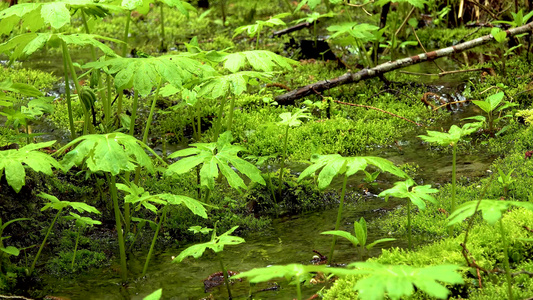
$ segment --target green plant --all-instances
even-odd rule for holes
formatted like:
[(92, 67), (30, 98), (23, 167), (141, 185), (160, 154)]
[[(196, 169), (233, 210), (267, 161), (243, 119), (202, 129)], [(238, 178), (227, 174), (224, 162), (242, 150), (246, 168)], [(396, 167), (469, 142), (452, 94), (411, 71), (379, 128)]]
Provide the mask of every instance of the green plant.
[(504, 198), (507, 198), (510, 187), (514, 184), (517, 180), (512, 177), (512, 173), (516, 170), (514, 169), (510, 170), (506, 175), (505, 171), (504, 173), (500, 167), (498, 167), (498, 172), (500, 176), (498, 178), (498, 182), (502, 183), (503, 188), (503, 192)]
[(149, 295), (146, 296), (142, 299), (145, 300), (159, 300), (162, 296), (162, 288), (155, 291)]
[(478, 129), (480, 125), (476, 123), (469, 123), (463, 125), (461, 129), (457, 125), (452, 125), (447, 133), (435, 131), (427, 131), (428, 135), (423, 135), (417, 136), (427, 142), (432, 143), (436, 143), (443, 146), (451, 145), (453, 153), (452, 156), (452, 194), (451, 211), (455, 211), (456, 183), (456, 161), (457, 143), (466, 136), (474, 132)]
[(283, 145), (282, 156), (279, 178), (278, 183), (278, 195), (279, 197), (278, 202), (282, 197), (283, 174), (287, 152), (287, 148), (289, 132), (289, 127), (296, 127), (301, 125), (302, 123), (301, 119), (308, 119), (312, 116), (308, 113), (306, 108), (302, 108), (304, 109), (299, 109), (294, 112), (294, 114), (287, 112), (280, 114), (279, 117), (283, 120), (277, 123), (280, 126), (285, 126), (285, 132)]
[(71, 212), (70, 211), (70, 216), (66, 216), (65, 219), (70, 220), (75, 220), (75, 224), (78, 228), (77, 236), (73, 253), (73, 256), (71, 264), (71, 268), (73, 271), (74, 267), (74, 264), (79, 241), (82, 231), (86, 229), (95, 225), (101, 225), (101, 222), (97, 220), (94, 220), (89, 217), (83, 217), (75, 213)]
[(502, 214), (507, 211), (512, 207), (521, 207), (533, 211), (533, 203), (529, 202), (493, 200), (489, 200), (481, 199), (476, 201), (469, 201), (464, 203), (451, 213), (448, 219), (448, 226), (451, 226), (475, 215), (480, 210), (482, 214), (482, 218), (490, 225), (493, 225), (497, 222), (499, 222), (500, 232), (500, 238), (502, 242), (502, 250), (504, 254), (504, 262), (506, 278), (508, 290), (508, 299), (513, 300), (512, 283), (509, 261), (508, 248), (508, 242), (502, 220)]
[(259, 43), (260, 37), (261, 32), (265, 26), (269, 27), (280, 26), (284, 26), (287, 24), (281, 19), (290, 15), (290, 13), (282, 13), (284, 14), (279, 14), (272, 17), (267, 20), (268, 21), (256, 20), (256, 24), (241, 26), (235, 29), (235, 33), (232, 38), (246, 31), (249, 37), (251, 38), (256, 35), (256, 49), (260, 48), (259, 47)]
[(361, 248), (360, 253), (361, 259), (363, 259), (363, 254), (365, 250), (369, 250), (375, 246), (376, 244), (396, 240), (395, 238), (387, 238), (379, 239), (367, 245), (367, 239), (368, 235), (367, 228), (367, 224), (364, 218), (360, 218), (359, 222), (354, 222), (354, 230), (355, 236), (350, 233), (346, 231), (341, 230), (335, 231), (325, 231), (320, 234), (328, 234), (346, 238), (356, 247), (360, 245)]
[(221, 256), (219, 253), (223, 251), (225, 245), (236, 245), (245, 242), (243, 238), (230, 235), (239, 227), (235, 226), (218, 237), (216, 231), (216, 224), (214, 229), (206, 228), (202, 228), (199, 226), (194, 226), (188, 229), (196, 233), (208, 234), (212, 230), (211, 240), (208, 242), (191, 246), (182, 251), (178, 256), (173, 259), (173, 262), (180, 262), (187, 257), (190, 256), (197, 258), (201, 257), (207, 249), (211, 249), (216, 255), (223, 273), (225, 285), (226, 285), (230, 300), (232, 298), (230, 289), (228, 272), (224, 266)]
[[(124, 199), (125, 203), (136, 205), (135, 210), (138, 211), (141, 206), (156, 214), (160, 213), (159, 221), (155, 230), (154, 236), (143, 268), (142, 278), (144, 277), (148, 268), (150, 260), (154, 250), (156, 241), (162, 225), (166, 218), (167, 212), (167, 205), (178, 205), (182, 204), (195, 214), (207, 220), (207, 214), (205, 208), (201, 202), (186, 196), (169, 194), (169, 193), (150, 195), (150, 193), (142, 188), (130, 182), (129, 185), (121, 184), (116, 184), (118, 189), (126, 193), (126, 195)], [(158, 209), (157, 205), (163, 207)]]
[[(300, 175), (298, 179), (300, 181), (304, 178), (313, 174), (318, 170), (322, 169), (318, 176), (318, 185), (319, 189), (325, 189), (331, 182), (334, 177), (338, 175), (344, 175), (343, 185), (341, 193), (341, 197), (334, 231), (339, 230), (342, 213), (347, 182), (348, 177), (352, 176), (359, 171), (364, 170), (369, 165), (374, 166), (385, 172), (388, 172), (402, 178), (407, 178), (406, 174), (387, 159), (376, 157), (343, 157), (337, 154), (329, 155), (319, 155), (315, 154), (311, 158), (312, 165), (306, 168)], [(333, 261), (333, 254), (336, 241), (336, 236), (334, 236), (328, 258), (330, 266)]]
[[(477, 106), (487, 113), (488, 118), (481, 116), (477, 116), (466, 118), (464, 119), (469, 120), (475, 120), (480, 122), (480, 125), (488, 124), (488, 131), (492, 136), (494, 133), (494, 123), (495, 123), (505, 118), (512, 118), (511, 114), (504, 115), (496, 118), (495, 113), (500, 112), (508, 108), (518, 106), (518, 104), (516, 103), (507, 102), (503, 101), (505, 95), (503, 91), (495, 94), (488, 96), (484, 101), (476, 100), (471, 101)], [(494, 135), (498, 136), (509, 128), (509, 125), (506, 125)]]
[(53, 175), (52, 166), (59, 170), (63, 167), (52, 157), (48, 154), (37, 150), (44, 148), (49, 147), (55, 143), (55, 141), (49, 141), (49, 142), (29, 144), (19, 149), (13, 149), (0, 151), (0, 179), (5, 171), (5, 174), (7, 183), (18, 193), (25, 184), (26, 176), (25, 165), (37, 172), (41, 172), (47, 175)]
[(44, 211), (50, 208), (57, 210), (57, 212), (53, 220), (50, 225), (38, 251), (29, 270), (29, 274), (32, 274), (34, 270), (36, 264), (49, 236), (54, 225), (56, 221), (64, 209), (70, 207), (80, 212), (88, 212), (97, 214), (101, 213), (95, 208), (85, 203), (79, 202), (61, 201), (56, 198), (58, 197), (41, 192), (38, 196), (49, 201), (40, 211)]
[(353, 38), (359, 57), (363, 62), (366, 67), (370, 67), (373, 65), (370, 55), (365, 48), (365, 44), (368, 42), (375, 41), (376, 37), (375, 31), (378, 31), (379, 27), (369, 24), (365, 23), (353, 22), (348, 22), (330, 26), (326, 29), (334, 33), (329, 38), (334, 39), (346, 34)]
[(318, 38), (317, 23), (319, 19), (324, 18), (331, 18), (336, 16), (337, 14), (333, 12), (329, 12), (325, 14), (321, 14), (317, 12), (313, 12), (313, 13), (306, 15), (308, 16), (294, 21), (291, 23), (297, 23), (306, 22), (310, 24), (313, 24), (313, 33), (315, 44), (315, 49), (317, 46), (318, 42)]
[(431, 185), (417, 186), (412, 179), (408, 179), (408, 180), (395, 183), (393, 187), (382, 192), (378, 195), (381, 197), (385, 196), (386, 202), (390, 196), (401, 198), (407, 198), (411, 201), (407, 201), (408, 228), (408, 242), (409, 248), (412, 248), (412, 239), (411, 216), (411, 208), (410, 206), (411, 202), (417, 206), (420, 210), (424, 210), (426, 206), (424, 200), (434, 203), (437, 203), (436, 199), (429, 194), (438, 192), (438, 190), (431, 188)]
[[(116, 183), (116, 176), (123, 172), (130, 172), (136, 169), (136, 167), (144, 167), (150, 174), (155, 172), (151, 159), (144, 150), (148, 150), (157, 159), (161, 160), (153, 150), (137, 139), (129, 135), (117, 132), (113, 133), (96, 135), (88, 135), (80, 137), (72, 141), (60, 149), (57, 153), (62, 155), (68, 148), (76, 146), (76, 147), (64, 155), (62, 163), (67, 171), (75, 165), (86, 165), (90, 172), (95, 173), (100, 171), (105, 173), (110, 190), (114, 210), (116, 230), (118, 236), (121, 267), (122, 280), (126, 281), (127, 275), (127, 270), (124, 237), (123, 236), (121, 220), (121, 212), (119, 207)], [(129, 232), (130, 222), (131, 218), (129, 205), (124, 205), (124, 221), (126, 228), (125, 232)]]
[[(224, 108), (228, 95), (232, 94), (228, 115), (227, 130), (231, 130), (233, 122), (234, 105), (235, 97), (246, 91), (248, 85), (257, 85), (258, 81), (266, 81), (272, 76), (271, 72), (278, 68), (289, 70), (297, 63), (293, 60), (284, 57), (269, 51), (261, 50), (247, 51), (227, 54), (217, 60), (223, 63), (223, 68), (231, 72), (231, 75), (215, 74), (202, 80), (199, 84), (198, 97), (205, 97), (213, 99), (221, 98), (213, 140), (217, 140), (221, 131), (222, 123), (222, 116)], [(239, 71), (249, 66), (255, 71)]]
[(429, 295), (431, 297), (442, 299), (447, 299), (450, 293), (447, 288), (437, 282), (437, 280), (448, 284), (460, 284), (464, 283), (462, 276), (457, 272), (461, 267), (453, 265), (441, 265), (418, 268), (406, 265), (384, 265), (373, 262), (358, 262), (347, 265), (355, 270), (349, 270), (352, 274), (367, 275), (355, 284), (354, 289), (358, 291), (358, 297), (362, 299), (377, 300), (389, 298), (395, 300), (411, 295), (415, 290), (413, 286)]
[(263, 268), (256, 268), (236, 275), (234, 278), (249, 278), (250, 283), (256, 283), (263, 282), (282, 277), (289, 281), (296, 286), (297, 295), (296, 299), (300, 300), (302, 299), (301, 282), (306, 281), (312, 278), (314, 272), (332, 273), (335, 270), (340, 270), (336, 268), (328, 268), (325, 266), (310, 265), (292, 264), (281, 266), (276, 265)]
[[(139, 96), (144, 97), (148, 96), (153, 89), (156, 88), (152, 102), (149, 116), (144, 129), (143, 140), (146, 143), (151, 122), (155, 109), (160, 87), (167, 82), (173, 86), (180, 88), (186, 83), (198, 77), (206, 76), (215, 71), (208, 65), (204, 65), (198, 60), (182, 55), (165, 55), (157, 57), (133, 58), (114, 58), (102, 61), (88, 63), (83, 66), (97, 71), (101, 70), (114, 77), (115, 88), (120, 91), (124, 89), (128, 89), (132, 88), (135, 90), (129, 131), (131, 135), (134, 133), (135, 123), (137, 116), (138, 100)], [(107, 101), (104, 105), (104, 113), (110, 116), (111, 108), (111, 102)], [(121, 114), (122, 106), (121, 102), (117, 102), (117, 113)]]
[(4, 273), (3, 262), (4, 256), (5, 254), (13, 256), (18, 256), (20, 252), (20, 251), (17, 247), (11, 246), (4, 247), (3, 241), (6, 239), (10, 238), (9, 236), (5, 237), (3, 236), (3, 232), (7, 226), (16, 222), (30, 220), (29, 218), (19, 218), (11, 220), (5, 223), (2, 223), (2, 219), (0, 217), (0, 270), (0, 274)]
[(203, 164), (199, 172), (201, 186), (208, 188), (205, 198), (206, 203), (209, 199), (209, 191), (213, 190), (215, 180), (219, 175), (219, 171), (225, 177), (231, 187), (238, 190), (247, 188), (240, 176), (230, 167), (230, 164), (253, 181), (264, 185), (266, 184), (258, 168), (252, 164), (238, 157), (238, 152), (247, 150), (245, 148), (230, 144), (233, 139), (231, 132), (227, 131), (221, 135), (216, 143), (202, 143), (190, 144), (195, 148), (189, 148), (177, 151), (171, 154), (169, 158), (185, 157), (170, 165), (167, 170), (167, 175), (172, 173), (181, 174), (188, 172), (198, 165)]

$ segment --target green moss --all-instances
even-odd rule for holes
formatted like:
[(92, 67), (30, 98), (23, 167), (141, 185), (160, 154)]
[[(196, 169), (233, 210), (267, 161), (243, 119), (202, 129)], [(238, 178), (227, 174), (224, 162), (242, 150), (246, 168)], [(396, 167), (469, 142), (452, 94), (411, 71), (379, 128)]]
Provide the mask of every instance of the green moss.
[(58, 253), (58, 255), (48, 261), (47, 265), (48, 271), (58, 276), (66, 274), (77, 273), (83, 272), (96, 267), (102, 267), (102, 263), (106, 260), (106, 255), (102, 252), (96, 252), (85, 249), (81, 249), (76, 252), (76, 257), (73, 269), (71, 268), (71, 264), (74, 253), (73, 251), (62, 251)]
[[(442, 264), (454, 264), (464, 266), (465, 263), (460, 244), (464, 239), (464, 232), (458, 236), (444, 239), (420, 248), (415, 251), (410, 251), (398, 248), (384, 249), (381, 256), (370, 260), (385, 264), (404, 264), (419, 267)], [(473, 227), (469, 234), (468, 249), (471, 256), (475, 259), (477, 264), (487, 269), (492, 269), (496, 267), (503, 269), (503, 255), (499, 227), (483, 223)], [(522, 209), (516, 209), (504, 215), (503, 220), (507, 238), (510, 242), (509, 249), (512, 267), (520, 266), (533, 252), (533, 245), (519, 239), (531, 238), (531, 234), (524, 230), (523, 226), (533, 221), (533, 212)], [(348, 277), (336, 281), (332, 288), (325, 294), (324, 299), (356, 299), (356, 294), (353, 289), (358, 277)], [(474, 280), (468, 280), (469, 276), (475, 276), (475, 270), (464, 268), (463, 275), (466, 279), (468, 289), (477, 289), (473, 284)], [(522, 287), (516, 281), (514, 285), (518, 288)], [(493, 288), (489, 293), (494, 293), (497, 289)], [(485, 290), (479, 290), (478, 294), (483, 294)], [(491, 299), (482, 297), (477, 299)]]
[(1, 67), (2, 72), (0, 72), (0, 81), (6, 80), (10, 80), (15, 83), (23, 83), (27, 84), (32, 85), (36, 88), (44, 92), (51, 90), (53, 86), (58, 80), (59, 78), (52, 74), (52, 73), (40, 71), (35, 69), (21, 68), (11, 68)]

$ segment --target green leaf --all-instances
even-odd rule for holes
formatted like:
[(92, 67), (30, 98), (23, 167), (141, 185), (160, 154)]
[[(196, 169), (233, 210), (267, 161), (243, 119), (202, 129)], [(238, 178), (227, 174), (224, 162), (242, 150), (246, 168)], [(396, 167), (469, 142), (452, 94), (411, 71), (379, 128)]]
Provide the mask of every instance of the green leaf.
[(382, 238), (384, 239), (379, 239), (367, 245), (366, 248), (369, 250), (375, 246), (377, 244), (391, 241), (395, 241), (397, 239), (393, 238)]
[(229, 245), (233, 245), (240, 244), (246, 241), (242, 238), (229, 235), (232, 233), (239, 227), (235, 226), (220, 236), (216, 236), (216, 232), (213, 231), (212, 239), (208, 242), (191, 246), (182, 251), (172, 262), (180, 262), (187, 257), (190, 256), (197, 258), (201, 257), (206, 250), (209, 249), (213, 250), (216, 253), (223, 251), (224, 246)]
[(475, 209), (479, 200), (469, 201), (462, 204), (453, 211), (448, 218), (448, 226), (461, 222), (465, 219), (473, 216), (477, 211), (481, 211), (483, 219), (493, 226), (497, 221), (501, 219), (503, 213), (513, 206), (520, 207), (533, 211), (533, 203), (528, 202), (493, 200), (488, 200), (482, 199), (477, 210)]
[(335, 235), (336, 236), (342, 237), (347, 239), (355, 246), (359, 245), (359, 243), (360, 243), (358, 239), (348, 232), (340, 230), (329, 231), (321, 232), (321, 234)]
[(351, 272), (355, 274), (362, 274), (368, 276), (357, 281), (355, 287), (361, 299), (385, 299), (385, 295), (392, 299), (399, 299), (402, 297), (411, 295), (414, 291), (414, 286), (423, 291), (436, 298), (445, 299), (449, 296), (449, 291), (443, 286), (436, 281), (439, 281), (450, 284), (463, 284), (462, 276), (457, 272), (460, 268), (459, 266), (447, 265), (432, 266), (423, 268), (416, 268), (405, 265), (383, 265), (372, 262), (357, 262), (347, 266), (357, 268)]
[(461, 128), (455, 125), (451, 126), (448, 133), (441, 132), (437, 131), (427, 131), (428, 135), (423, 135), (417, 136), (427, 142), (440, 144), (444, 146), (456, 144), (461, 138), (474, 132), (482, 125), (479, 123), (467, 123)]
[(206, 76), (215, 72), (210, 66), (202, 64), (200, 61), (181, 55), (164, 55), (159, 57), (137, 58), (114, 58), (107, 60), (88, 63), (83, 66), (85, 68), (102, 69), (111, 75), (115, 75), (115, 85), (117, 89), (132, 88), (139, 91), (141, 96), (146, 97), (152, 89), (156, 88), (161, 80), (161, 84), (168, 82), (175, 87), (180, 88), (184, 84), (196, 78)]
[(162, 288), (160, 288), (149, 295), (143, 298), (143, 300), (157, 300), (161, 299), (162, 295)]
[(212, 76), (205, 78), (199, 86), (198, 97), (206, 97), (214, 99), (225, 96), (229, 94), (235, 95), (239, 95), (246, 91), (248, 84), (251, 80), (259, 80), (269, 82), (269, 79), (273, 74), (253, 71), (242, 71), (227, 75)]
[(385, 172), (389, 172), (399, 177), (406, 178), (407, 174), (397, 167), (391, 162), (385, 159), (377, 157), (343, 157), (338, 154), (333, 154), (331, 155), (313, 155), (312, 160), (314, 164), (305, 169), (299, 176), (298, 181), (302, 180), (306, 177), (314, 173), (321, 168), (323, 168), (318, 177), (318, 187), (322, 189), (326, 188), (331, 182), (334, 177), (341, 174), (345, 174), (348, 177), (366, 168), (370, 164), (380, 169)]
[[(85, 164), (93, 174), (98, 171), (108, 172), (113, 175), (117, 175), (123, 171), (133, 171), (136, 166), (145, 167), (150, 173), (154, 173), (154, 169), (151, 158), (146, 154), (145, 149), (150, 150), (146, 145), (132, 136), (123, 133), (113, 132), (115, 133), (86, 135), (78, 138), (72, 141), (60, 149), (58, 152), (60, 154), (77, 144), (77, 146), (65, 155), (62, 162), (67, 170), (73, 166)], [(151, 153), (156, 157), (160, 159), (155, 153)]]
[(238, 157), (238, 153), (244, 150), (244, 148), (230, 144), (233, 139), (230, 132), (226, 132), (221, 134), (217, 143), (199, 143), (190, 145), (196, 147), (194, 150), (184, 149), (170, 155), (171, 158), (186, 156), (190, 156), (177, 161), (167, 168), (167, 174), (175, 173), (180, 174), (187, 172), (201, 163), (204, 164), (200, 170), (200, 177), (201, 185), (213, 190), (214, 186), (214, 179), (218, 177), (219, 171), (226, 177), (230, 186), (238, 190), (247, 188), (244, 182), (234, 170), (230, 166), (234, 167), (240, 172), (248, 177), (254, 182), (264, 185), (266, 184), (259, 169), (252, 164)]
[(76, 210), (81, 213), (83, 212), (87, 212), (99, 214), (101, 213), (94, 207), (82, 202), (78, 202), (62, 201), (58, 200), (58, 198), (52, 195), (42, 192), (37, 195), (38, 196), (49, 201), (41, 210), (42, 211), (46, 210), (50, 208), (58, 210), (61, 210), (65, 208), (70, 207)]
[(4, 248), (2, 247), (0, 247), (0, 250), (10, 255), (17, 256), (19, 255), (20, 251), (19, 249), (13, 246), (8, 246)]
[(354, 232), (356, 237), (360, 242), (363, 247), (366, 245), (367, 234), (367, 230), (366, 221), (363, 219), (365, 218), (361, 218), (359, 222), (354, 222)]
[(283, 126), (295, 127), (301, 125), (302, 123), (303, 122), (299, 119), (310, 119), (311, 117), (310, 113), (308, 111), (307, 113), (307, 108), (302, 108), (304, 109), (300, 109), (296, 110), (294, 114), (287, 112), (280, 114), (279, 117), (283, 120), (279, 122), (278, 121), (278, 125)]
[(251, 66), (253, 70), (269, 72), (273, 71), (277, 68), (288, 70), (291, 70), (293, 65), (298, 65), (296, 61), (284, 57), (269, 51), (263, 50), (254, 50), (252, 51), (246, 51), (228, 54), (224, 58), (224, 68), (234, 73), (246, 67), (247, 66), (246, 61), (250, 67)]
[(421, 210), (424, 210), (426, 207), (424, 200), (437, 204), (436, 199), (429, 194), (438, 192), (438, 190), (431, 188), (431, 185), (415, 186), (415, 182), (411, 179), (408, 180), (395, 183), (393, 187), (382, 192), (377, 196), (382, 197), (390, 197), (407, 198)]
[(160, 194), (159, 197), (165, 200), (170, 204), (175, 205), (179, 205), (181, 204), (185, 206), (192, 212), (196, 215), (200, 216), (203, 218), (207, 219), (207, 213), (203, 203), (195, 199), (186, 196), (169, 194)]
[(0, 178), (5, 171), (7, 183), (18, 193), (25, 183), (25, 172), (23, 164), (38, 172), (44, 173), (48, 175), (52, 175), (52, 166), (57, 169), (61, 169), (61, 165), (53, 158), (48, 154), (36, 150), (43, 148), (49, 147), (56, 142), (54, 141), (49, 142), (30, 144), (19, 149), (13, 149), (0, 151)]

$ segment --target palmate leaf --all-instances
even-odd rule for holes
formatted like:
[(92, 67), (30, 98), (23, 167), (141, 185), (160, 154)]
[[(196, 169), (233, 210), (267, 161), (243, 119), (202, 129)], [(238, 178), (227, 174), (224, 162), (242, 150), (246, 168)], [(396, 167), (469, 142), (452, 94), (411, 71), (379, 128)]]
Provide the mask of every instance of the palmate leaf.
[[(156, 2), (155, 0), (122, 0), (121, 6), (126, 9), (132, 11), (134, 10), (144, 15), (148, 13), (150, 9), (150, 6)], [(168, 6), (176, 8), (179, 12), (183, 14), (187, 17), (189, 17), (189, 11), (197, 11), (192, 5), (185, 1), (179, 0), (159, 0), (162, 2), (168, 5)]]
[[(513, 201), (491, 200), (487, 200), (483, 199), (480, 203), (477, 211), (481, 211), (483, 219), (489, 223), (490, 225), (494, 225), (497, 221), (501, 219), (503, 213), (512, 207), (512, 206), (525, 208), (533, 211), (533, 203), (529, 202)], [(448, 226), (461, 222), (467, 218), (471, 217), (475, 214), (478, 201), (477, 200), (464, 203), (458, 207), (452, 212), (448, 218)]]
[(38, 196), (49, 201), (40, 211), (44, 211), (50, 208), (58, 210), (61, 210), (65, 208), (70, 207), (76, 210), (81, 213), (86, 212), (100, 214), (100, 212), (94, 207), (85, 203), (81, 202), (61, 201), (56, 197), (47, 193), (41, 192)]
[(134, 183), (130, 183), (130, 187), (124, 184), (117, 183), (116, 185), (117, 189), (121, 190), (127, 194), (124, 198), (125, 203), (131, 203), (136, 205), (137, 212), (141, 206), (155, 213), (158, 211), (157, 207), (154, 205), (165, 205), (168, 203), (164, 200), (160, 199), (159, 195), (152, 195), (141, 187), (138, 186)]
[(64, 152), (69, 148), (79, 144), (64, 156), (62, 163), (68, 171), (74, 165), (78, 166), (85, 163), (91, 172), (103, 171), (116, 175), (123, 171), (133, 171), (136, 166), (145, 167), (151, 174), (155, 171), (151, 160), (145, 151), (145, 149), (151, 152), (154, 157), (161, 159), (153, 151), (143, 143), (132, 136), (117, 132), (113, 132), (115, 133), (86, 135), (78, 138), (72, 141), (60, 149), (57, 153), (60, 154)]
[(207, 220), (207, 213), (203, 203), (195, 199), (185, 196), (181, 195), (167, 194), (161, 194), (158, 196), (162, 199), (166, 200), (168, 204), (177, 205), (183, 205), (187, 207), (191, 212)]
[(242, 243), (246, 241), (241, 237), (231, 236), (231, 234), (240, 226), (235, 226), (220, 236), (216, 236), (216, 232), (214, 230), (211, 240), (208, 242), (200, 244), (196, 244), (187, 248), (180, 253), (172, 262), (179, 262), (183, 261), (186, 257), (191, 256), (195, 258), (201, 257), (206, 250), (209, 249), (213, 250), (216, 253), (223, 251), (224, 246), (229, 245), (234, 245)]
[(233, 139), (230, 131), (221, 134), (217, 143), (202, 143), (190, 144), (196, 148), (189, 148), (175, 152), (169, 156), (169, 158), (186, 157), (179, 160), (168, 167), (167, 172), (169, 175), (173, 173), (180, 174), (186, 173), (199, 164), (203, 164), (200, 170), (200, 177), (201, 185), (214, 190), (214, 179), (218, 177), (220, 171), (226, 178), (230, 186), (240, 191), (240, 189), (246, 189), (244, 182), (240, 177), (230, 166), (231, 165), (254, 182), (264, 185), (266, 184), (258, 168), (252, 164), (238, 157), (238, 153), (246, 150), (242, 147), (230, 144)]
[(43, 3), (20, 3), (0, 12), (0, 34), (8, 34), (21, 18), (25, 27), (29, 27), (30, 31), (36, 31), (46, 26), (58, 29), (71, 22), (71, 11), (82, 9), (86, 14), (97, 17), (102, 17), (109, 14), (111, 11), (116, 12), (123, 11), (120, 6), (95, 2), (91, 0), (73, 0), (69, 1), (59, 1)]
[(435, 143), (443, 146), (456, 144), (461, 138), (474, 132), (482, 125), (476, 122), (475, 123), (470, 123), (464, 124), (461, 129), (458, 126), (454, 125), (451, 126), (448, 133), (441, 132), (437, 131), (427, 131), (428, 135), (423, 135), (417, 136), (426, 142)]
[(462, 267), (451, 265), (441, 265), (419, 268), (403, 265), (383, 265), (372, 262), (357, 262), (347, 266), (357, 268), (354, 270), (346, 270), (354, 272), (352, 274), (369, 275), (357, 281), (355, 288), (358, 292), (360, 299), (376, 300), (385, 299), (386, 296), (391, 299), (399, 299), (404, 296), (410, 296), (414, 291), (414, 286), (428, 294), (429, 296), (441, 299), (446, 299), (450, 292), (443, 286), (438, 281), (450, 284), (461, 284), (464, 282), (461, 275), (457, 271)]
[(312, 156), (311, 160), (314, 164), (305, 169), (299, 176), (298, 181), (300, 181), (314, 173), (320, 169), (323, 168), (318, 177), (318, 185), (319, 189), (324, 189), (328, 187), (334, 177), (345, 173), (348, 177), (360, 171), (365, 169), (368, 165), (372, 165), (384, 171), (402, 178), (408, 178), (407, 174), (397, 167), (389, 160), (377, 157), (343, 157), (339, 154), (325, 155), (320, 155), (316, 154)]
[(283, 126), (287, 126), (294, 127), (298, 126), (302, 124), (302, 121), (299, 119), (307, 119), (311, 118), (311, 114), (307, 112), (307, 108), (303, 108), (305, 109), (299, 109), (293, 114), (289, 112), (286, 112), (279, 115), (279, 117), (283, 120), (279, 122), (278, 121), (278, 125)]
[(206, 77), (199, 86), (198, 97), (206, 97), (214, 99), (230, 94), (235, 95), (239, 95), (245, 92), (249, 83), (257, 83), (253, 80), (259, 80), (269, 82), (272, 74), (268, 73), (251, 71), (243, 71), (226, 75)]
[(92, 218), (88, 217), (81, 216), (75, 213), (71, 212), (70, 211), (70, 216), (65, 216), (64, 218), (68, 220), (75, 220), (75, 225), (82, 228), (91, 227), (95, 225), (99, 225), (103, 224), (101, 222), (97, 220), (93, 220)]
[(132, 87), (139, 92), (140, 95), (144, 97), (148, 95), (154, 87), (161, 83), (167, 82), (176, 87), (181, 87), (185, 82), (189, 81), (198, 76), (202, 77), (215, 73), (212, 68), (195, 59), (179, 55), (164, 55), (164, 56), (144, 58), (117, 58), (85, 64), (83, 68), (102, 69), (115, 77), (115, 85), (117, 89), (127, 89)]
[(76, 34), (68, 35), (64, 34), (42, 33), (29, 33), (18, 35), (4, 43), (0, 44), (0, 52), (10, 56), (11, 59), (19, 59), (29, 56), (46, 45), (55, 46), (59, 46), (61, 40), (70, 45), (75, 45), (82, 46), (91, 45), (103, 51), (107, 55), (112, 56), (116, 56), (113, 50), (108, 46), (97, 40), (98, 39), (107, 40), (120, 43), (121, 41), (98, 35), (88, 34)]
[(388, 197), (407, 198), (421, 210), (424, 210), (426, 207), (425, 201), (428, 201), (437, 204), (437, 200), (432, 196), (430, 194), (439, 192), (438, 190), (430, 187), (432, 185), (425, 185), (419, 186), (414, 184), (416, 183), (411, 179), (395, 183), (393, 187), (382, 192), (377, 196), (381, 197), (385, 197), (388, 201)]
[(343, 23), (336, 25), (328, 26), (327, 30), (335, 33), (331, 34), (331, 38), (335, 38), (339, 36), (339, 35), (348, 34), (351, 36), (364, 42), (373, 41), (375, 38), (374, 32), (380, 28), (377, 26), (365, 23), (351, 22)]
[(26, 174), (24, 164), (37, 172), (41, 172), (48, 175), (52, 175), (52, 166), (57, 169), (61, 169), (61, 165), (52, 157), (48, 154), (36, 150), (43, 148), (49, 147), (55, 143), (55, 141), (49, 141), (49, 142), (30, 144), (18, 149), (13, 149), (0, 151), (0, 178), (5, 173), (7, 183), (18, 193), (25, 184), (25, 178)]
[(257, 71), (271, 72), (278, 68), (287, 70), (291, 70), (293, 65), (299, 64), (293, 60), (266, 50), (254, 50), (252, 51), (245, 51), (228, 54), (224, 57), (224, 68), (234, 73), (248, 66)]

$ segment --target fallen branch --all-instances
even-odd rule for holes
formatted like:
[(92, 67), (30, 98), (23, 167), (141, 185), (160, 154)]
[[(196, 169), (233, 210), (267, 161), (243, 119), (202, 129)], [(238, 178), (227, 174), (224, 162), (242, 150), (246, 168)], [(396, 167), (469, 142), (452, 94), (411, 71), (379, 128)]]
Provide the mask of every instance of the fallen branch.
[[(303, 29), (304, 28), (308, 28), (310, 27), (315, 23), (311, 22), (303, 22), (287, 28), (276, 31), (273, 32), (273, 36), (280, 36), (286, 34)], [(320, 21), (318, 20), (314, 22), (318, 23)]]
[[(294, 103), (294, 100), (322, 91), (330, 89), (341, 85), (358, 82), (366, 79), (375, 77), (385, 73), (411, 65), (417, 64), (422, 62), (434, 60), (441, 57), (448, 56), (454, 53), (458, 53), (490, 42), (495, 38), (491, 35), (487, 35), (476, 39), (449, 47), (409, 57), (390, 62), (384, 63), (369, 69), (364, 69), (354, 73), (348, 72), (334, 79), (320, 81), (297, 89), (285, 94), (277, 96), (275, 100), (281, 105), (289, 105)], [(527, 32), (533, 30), (533, 21), (525, 25), (507, 30), (506, 31), (508, 37)]]

